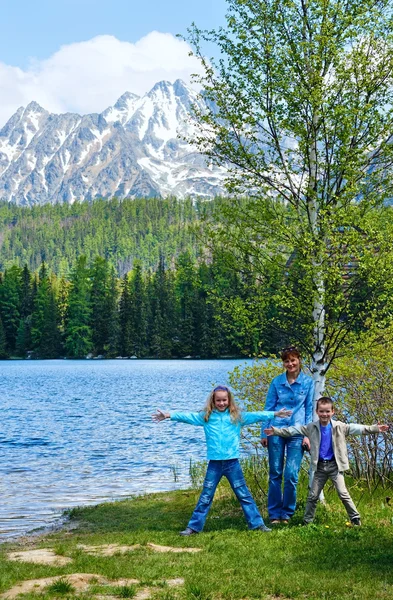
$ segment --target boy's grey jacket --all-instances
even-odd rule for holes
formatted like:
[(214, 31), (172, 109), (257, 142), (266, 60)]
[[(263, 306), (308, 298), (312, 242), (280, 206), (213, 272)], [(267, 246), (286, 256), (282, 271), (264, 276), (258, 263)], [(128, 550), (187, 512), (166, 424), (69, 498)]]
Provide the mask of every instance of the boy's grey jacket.
[[(373, 425), (369, 426), (358, 424), (348, 424), (338, 421), (331, 420), (332, 430), (332, 442), (335, 459), (340, 472), (348, 470), (349, 466), (346, 438), (349, 435), (358, 435), (375, 433), (379, 433), (378, 425)], [(319, 452), (321, 439), (320, 424), (319, 420), (304, 425), (281, 428), (272, 427), (274, 434), (283, 437), (290, 437), (301, 434), (308, 437), (310, 441), (311, 467), (311, 471), (316, 471), (319, 457)]]

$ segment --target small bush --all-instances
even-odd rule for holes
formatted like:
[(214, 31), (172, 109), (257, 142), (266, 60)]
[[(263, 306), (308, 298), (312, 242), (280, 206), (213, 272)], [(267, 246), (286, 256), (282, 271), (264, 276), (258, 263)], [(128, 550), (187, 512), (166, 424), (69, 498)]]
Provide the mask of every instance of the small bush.
[(137, 590), (135, 586), (131, 585), (127, 585), (123, 586), (115, 587), (114, 591), (114, 595), (115, 595), (121, 598), (133, 598), (136, 594)]
[(54, 582), (46, 588), (48, 593), (53, 594), (68, 594), (73, 592), (74, 588), (68, 580), (64, 578), (60, 578)]

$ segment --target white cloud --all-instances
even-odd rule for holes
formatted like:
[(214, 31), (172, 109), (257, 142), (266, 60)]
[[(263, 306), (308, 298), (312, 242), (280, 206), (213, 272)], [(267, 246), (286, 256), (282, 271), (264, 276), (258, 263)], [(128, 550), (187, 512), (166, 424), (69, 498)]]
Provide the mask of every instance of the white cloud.
[(76, 112), (82, 114), (93, 112), (100, 112), (112, 104), (126, 91), (142, 95), (151, 89), (156, 82), (165, 79), (173, 82), (179, 78), (189, 83), (191, 73), (200, 72), (199, 62), (188, 55), (190, 48), (188, 44), (172, 35), (153, 31), (135, 43), (121, 41), (110, 35), (102, 35), (86, 41), (63, 46), (49, 58), (41, 61), (32, 60), (28, 69), (24, 70), (0, 62), (0, 129), (19, 106), (25, 106), (33, 99), (50, 112)]

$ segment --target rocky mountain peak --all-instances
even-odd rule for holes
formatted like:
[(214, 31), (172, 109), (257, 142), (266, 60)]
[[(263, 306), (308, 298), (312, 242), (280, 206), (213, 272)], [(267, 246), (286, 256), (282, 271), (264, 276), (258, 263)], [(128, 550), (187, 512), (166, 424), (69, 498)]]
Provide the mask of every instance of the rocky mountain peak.
[(140, 97), (135, 94), (132, 93), (127, 91), (121, 96), (120, 97), (114, 105), (114, 108), (118, 109), (122, 109), (127, 107), (132, 103), (133, 103), (140, 98)]
[(192, 138), (189, 110), (192, 103), (201, 102), (196, 93), (180, 80), (173, 84), (167, 81), (158, 82), (148, 93), (141, 97), (126, 91), (118, 100), (99, 115), (51, 114), (33, 100), (26, 108), (20, 108), (0, 131), (0, 199), (24, 205), (65, 202), (102, 197), (143, 197), (175, 195), (179, 197), (192, 196), (212, 197), (223, 193), (226, 169), (207, 167), (205, 159), (178, 136)]
[(31, 101), (27, 106), (25, 110), (25, 114), (34, 113), (42, 114), (45, 113), (49, 114), (48, 112), (35, 101)]

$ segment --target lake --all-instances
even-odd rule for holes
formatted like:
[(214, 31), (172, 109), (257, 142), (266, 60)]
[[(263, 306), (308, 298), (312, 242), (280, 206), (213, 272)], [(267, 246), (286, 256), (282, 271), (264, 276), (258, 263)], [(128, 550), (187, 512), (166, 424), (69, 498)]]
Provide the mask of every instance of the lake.
[(2, 424), (0, 435), (0, 540), (5, 540), (38, 528), (50, 526), (58, 522), (64, 509), (132, 496), (146, 492), (165, 491), (189, 486), (189, 461), (205, 460), (205, 446), (202, 428), (166, 421), (157, 425), (151, 421), (151, 415), (156, 409), (194, 411), (202, 407), (213, 384), (227, 383), (228, 371), (251, 360), (231, 360), (106, 360), (0, 361)]

